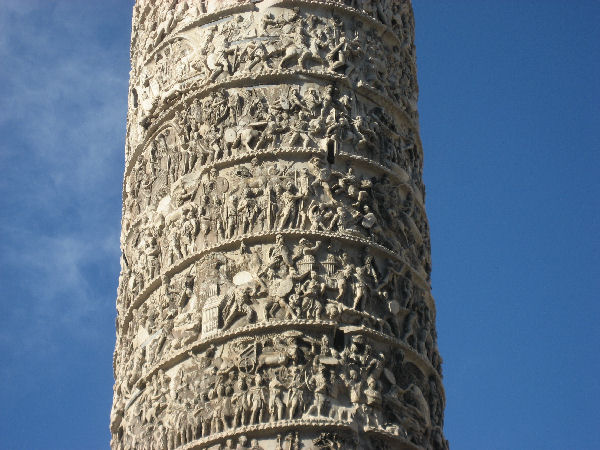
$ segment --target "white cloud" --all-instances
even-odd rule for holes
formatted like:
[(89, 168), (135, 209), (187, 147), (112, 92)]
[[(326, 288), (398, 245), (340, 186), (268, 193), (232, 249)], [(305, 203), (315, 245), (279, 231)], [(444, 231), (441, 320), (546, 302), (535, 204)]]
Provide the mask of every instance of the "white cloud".
[(109, 267), (115, 282), (118, 271), (118, 235), (127, 89), (127, 41), (117, 43), (96, 35), (98, 24), (85, 23), (91, 17), (83, 15), (87, 2), (50, 2), (19, 0), (4, 0), (0, 12), (0, 96), (2, 104), (0, 111), (0, 166), (5, 167), (4, 176), (0, 177), (0, 207), (4, 209), (5, 218), (0, 224), (0, 265), (8, 267), (23, 280), (7, 280), (13, 287), (20, 283), (19, 298), (3, 299), (0, 307), (14, 320), (9, 329), (0, 330), (0, 345), (13, 348), (15, 343), (51, 348), (58, 332), (80, 337), (93, 336), (97, 331), (90, 319), (100, 313), (113, 314), (116, 291), (98, 283), (93, 267)]
[(19, 247), (3, 251), (1, 260), (3, 264), (11, 264), (13, 271), (19, 274), (23, 281), (22, 286), (21, 298), (13, 298), (2, 306), (12, 308), (4, 314), (12, 314), (15, 328), (0, 330), (1, 340), (19, 340), (19, 350), (27, 350), (39, 347), (53, 346), (51, 335), (58, 331), (70, 333), (79, 338), (94, 337), (96, 329), (80, 325), (106, 309), (106, 299), (99, 295), (90, 267), (119, 256), (111, 249), (97, 247), (93, 241), (88, 242), (78, 236), (68, 235), (52, 237), (33, 234), (27, 230), (8, 230), (4, 227), (1, 233), (11, 241), (20, 243)]

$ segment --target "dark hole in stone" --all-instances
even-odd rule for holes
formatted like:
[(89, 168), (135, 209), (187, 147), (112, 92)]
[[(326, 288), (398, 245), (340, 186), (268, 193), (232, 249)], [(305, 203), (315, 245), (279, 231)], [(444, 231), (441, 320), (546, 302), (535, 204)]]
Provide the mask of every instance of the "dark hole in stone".
[(338, 329), (335, 332), (333, 345), (336, 350), (341, 351), (345, 348), (344, 332)]
[(133, 102), (133, 107), (136, 108), (138, 107), (138, 95), (136, 89), (134, 89), (132, 90)]
[(327, 161), (332, 165), (335, 161), (335, 142), (330, 140), (327, 144)]

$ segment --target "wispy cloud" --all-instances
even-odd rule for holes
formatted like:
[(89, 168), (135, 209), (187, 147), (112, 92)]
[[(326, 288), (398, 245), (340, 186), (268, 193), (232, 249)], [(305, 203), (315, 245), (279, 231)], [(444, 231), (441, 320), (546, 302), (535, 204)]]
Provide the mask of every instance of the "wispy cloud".
[[(104, 245), (98, 248), (98, 239), (89, 241), (79, 236), (63, 234), (55, 237), (44, 236), (27, 230), (12, 230), (12, 233), (4, 228), (2, 233), (9, 241), (20, 242), (20, 245), (3, 250), (2, 263), (12, 264), (11, 272), (18, 274), (21, 281), (18, 286), (21, 290), (18, 297), (6, 298), (7, 302), (2, 309), (9, 307), (4, 313), (13, 322), (0, 328), (0, 340), (6, 344), (18, 342), (18, 351), (40, 350), (44, 353), (55, 350), (54, 333), (65, 333), (77, 338), (96, 338), (98, 329), (90, 325), (93, 318), (102, 315), (111, 307), (103, 293), (103, 289), (98, 289), (96, 277), (100, 275), (95, 269), (116, 258), (113, 246)], [(118, 238), (112, 234), (111, 239)]]
[[(16, 123), (19, 133), (35, 157), (50, 165), (55, 182), (73, 185), (94, 181), (88, 177), (102, 177), (106, 165), (114, 161), (116, 145), (121, 147), (123, 141), (127, 74), (117, 64), (126, 52), (103, 45), (81, 21), (76, 12), (62, 5), (40, 9), (31, 8), (31, 2), (25, 2), (30, 8), (10, 8), (2, 13), (2, 45), (0, 52), (5, 69), (2, 75), (4, 107), (0, 109), (0, 123)], [(47, 14), (42, 21), (42, 12)]]
[(93, 319), (100, 314), (105, 319), (114, 313), (114, 284), (118, 271), (118, 236), (127, 86), (127, 42), (117, 42), (99, 25), (111, 21), (91, 21), (93, 14), (111, 12), (98, 6), (91, 13), (88, 2), (57, 2), (26, 0), (5, 0), (0, 10), (0, 103), (0, 165), (3, 169), (0, 179), (0, 206), (4, 218), (0, 225), (0, 266), (6, 269), (0, 277), (2, 324), (0, 340), (5, 356), (16, 343), (51, 349), (59, 336), (90, 337), (96, 332)]

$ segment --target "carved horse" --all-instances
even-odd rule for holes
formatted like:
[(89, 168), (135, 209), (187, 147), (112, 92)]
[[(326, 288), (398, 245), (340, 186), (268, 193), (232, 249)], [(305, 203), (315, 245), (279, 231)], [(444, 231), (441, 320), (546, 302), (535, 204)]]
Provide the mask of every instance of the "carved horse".
[(305, 65), (307, 61), (311, 59), (318, 62), (323, 63), (323, 59), (319, 55), (312, 52), (304, 46), (291, 44), (291, 45), (286, 46), (283, 57), (279, 64), (279, 70), (283, 70), (285, 69), (284, 65), (291, 61), (296, 60), (298, 65), (303, 69), (306, 69)]
[(258, 369), (264, 366), (270, 366), (268, 367), (278, 366), (282, 366), (286, 364), (289, 360), (289, 356), (283, 352), (268, 352), (270, 353), (261, 354), (258, 359), (258, 363), (257, 368)]

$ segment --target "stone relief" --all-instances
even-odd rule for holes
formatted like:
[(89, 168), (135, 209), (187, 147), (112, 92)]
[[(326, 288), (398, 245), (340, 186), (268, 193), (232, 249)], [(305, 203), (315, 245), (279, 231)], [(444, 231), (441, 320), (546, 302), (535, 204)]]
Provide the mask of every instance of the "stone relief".
[[(283, 148), (310, 150), (324, 155), (329, 162), (335, 161), (336, 153), (345, 153), (370, 160), (385, 167), (399, 171), (408, 169), (415, 185), (421, 186), (421, 159), (416, 148), (414, 131), (401, 129), (380, 107), (367, 108), (365, 103), (347, 94), (337, 93), (334, 86), (304, 85), (279, 89), (258, 88), (221, 91), (202, 99), (195, 98), (188, 107), (176, 113), (170, 127), (166, 125), (147, 146), (141, 158), (136, 161), (126, 182), (126, 210), (134, 212), (149, 205), (153, 194), (155, 203), (160, 200), (157, 194), (167, 190), (181, 177), (193, 171), (202, 171), (215, 164), (254, 153), (267, 153)], [(189, 185), (192, 181), (189, 176), (184, 183)], [(139, 195), (146, 197), (140, 202)]]
[[(386, 34), (352, 14), (326, 16), (313, 14), (311, 8), (325, 5), (320, 2), (291, 2), (282, 2), (282, 8), (269, 8), (268, 12), (254, 11), (252, 5), (258, 2), (238, 2), (250, 8), (247, 12), (233, 15), (227, 7), (223, 8), (225, 16), (209, 14), (214, 20), (183, 27), (181, 33), (174, 33), (166, 40), (161, 29), (171, 29), (173, 25), (153, 27), (147, 39), (150, 43), (143, 53), (152, 55), (146, 62), (133, 59), (132, 80), (139, 79), (139, 84), (131, 86), (129, 139), (138, 140), (143, 130), (130, 126), (138, 122), (146, 128), (159, 109), (194, 86), (223, 82), (229, 79), (254, 79), (263, 73), (298, 72), (320, 73), (341, 76), (352, 86), (365, 86), (396, 102), (411, 118), (416, 118), (416, 105), (417, 91), (414, 62), (414, 51), (405, 39), (401, 40), (394, 34)], [(171, 12), (167, 23), (174, 23), (174, 17), (188, 17), (186, 2), (179, 2), (178, 6), (183, 12)], [(154, 49), (152, 45), (154, 33), (158, 33), (162, 44)]]
[(123, 202), (121, 270), (117, 302), (114, 399), (111, 414), (112, 449), (420, 449), (448, 449), (442, 433), (444, 400), (430, 281), (431, 270), (429, 228), (424, 207), (423, 160), (418, 127), (414, 24), (409, 0), (137, 0), (133, 13), (130, 86)]
[[(127, 331), (131, 334), (141, 329), (145, 342), (136, 349), (141, 340), (130, 336), (123, 340), (128, 343), (127, 355), (135, 351), (144, 353), (142, 366), (148, 368), (159, 360), (158, 354), (176, 350), (215, 333), (264, 322), (301, 320), (330, 321), (340, 324), (365, 326), (404, 342), (426, 358), (439, 370), (439, 357), (436, 344), (433, 313), (428, 305), (423, 289), (414, 286), (411, 273), (400, 265), (378, 260), (371, 255), (358, 251), (350, 252), (333, 245), (301, 238), (293, 245), (287, 244), (282, 235), (277, 235), (274, 243), (250, 246), (243, 243), (239, 251), (225, 254), (212, 253), (202, 260), (170, 279), (163, 277), (162, 287), (152, 293), (128, 325)], [(141, 324), (141, 316), (147, 321)], [(380, 267), (387, 263), (387, 269)]]
[[(219, 433), (233, 436), (224, 442), (226, 448), (235, 442), (243, 448), (259, 444), (258, 439), (253, 445), (248, 436), (259, 424), (272, 424), (292, 432), (280, 434), (278, 445), (297, 443), (298, 448), (333, 448), (337, 445), (348, 445), (347, 439), (333, 433), (321, 433), (313, 438), (310, 444), (293, 432), (297, 423), (309, 421), (344, 424), (367, 434), (372, 431), (383, 433), (389, 441), (395, 438), (422, 446), (429, 440), (432, 430), (441, 419), (439, 412), (443, 406), (436, 404), (437, 381), (424, 375), (414, 365), (405, 362), (401, 351), (394, 351), (374, 345), (362, 335), (347, 335), (340, 331), (330, 334), (309, 334), (294, 329), (281, 333), (260, 335), (235, 339), (220, 347), (210, 346), (199, 352), (190, 352), (180, 364), (167, 372), (160, 370), (152, 376), (121, 419), (120, 428), (130, 440), (122, 442), (125, 448), (136, 448), (135, 437), (153, 435), (158, 448), (175, 448)], [(367, 441), (352, 443), (358, 448), (376, 448)], [(405, 373), (417, 371), (418, 376), (407, 382)]]
[[(312, 233), (335, 233), (366, 239), (403, 254), (411, 265), (428, 273), (430, 263), (422, 256), (428, 254), (428, 244), (422, 237), (427, 235), (427, 224), (414, 204), (410, 192), (402, 197), (400, 187), (391, 182), (361, 175), (349, 167), (342, 172), (329, 168), (316, 156), (306, 163), (277, 161), (259, 163), (257, 159), (222, 171), (214, 169), (196, 178), (192, 176), (175, 183), (170, 194), (160, 190), (153, 201), (151, 196), (144, 196), (143, 201), (132, 204), (156, 204), (156, 211), (149, 208), (129, 227), (125, 242), (124, 253), (126, 259), (139, 262), (131, 270), (144, 273), (149, 280), (157, 276), (159, 267), (168, 267), (196, 251), (228, 239), (263, 233), (273, 233), (284, 230), (300, 230)], [(388, 208), (395, 200), (403, 209)], [(160, 194), (167, 194), (159, 201)]]
[[(354, 18), (345, 20), (338, 16), (322, 18), (292, 9), (282, 9), (276, 13), (230, 16), (213, 24), (208, 24), (176, 36), (153, 54), (152, 60), (141, 67), (141, 84), (137, 89), (143, 100), (140, 104), (144, 110), (151, 111), (153, 100), (160, 101), (160, 95), (168, 96), (174, 85), (190, 77), (200, 77), (200, 83), (214, 83), (232, 76), (244, 75), (255, 76), (265, 71), (294, 69), (330, 72), (345, 75), (353, 85), (367, 84), (399, 103), (416, 94), (416, 82), (410, 53), (396, 39), (385, 45), (377, 30), (361, 24)], [(349, 30), (354, 30), (355, 36), (348, 41), (345, 35), (353, 35)], [(192, 52), (190, 42), (197, 44), (196, 50)], [(417, 104), (411, 104), (410, 108), (415, 109)]]
[[(153, 0), (137, 1), (133, 12), (132, 49), (132, 59), (134, 63), (144, 56), (149, 54), (166, 39), (168, 35), (179, 30), (203, 17), (207, 17), (207, 23), (218, 20), (220, 16), (219, 11), (228, 14), (233, 6), (248, 6), (243, 10), (254, 11), (254, 5), (261, 2), (254, 0), (192, 0), (164, 2)], [(412, 44), (414, 32), (414, 25), (410, 8), (410, 2), (394, 0), (344, 0), (300, 1), (289, 0), (274, 3), (293, 7), (304, 8), (308, 6), (331, 5), (339, 5), (339, 14), (344, 13), (348, 15), (353, 12), (359, 13), (357, 19), (370, 18), (388, 27), (405, 47), (409, 48), (414, 56), (414, 48)], [(257, 20), (256, 28), (260, 28), (262, 24)]]

